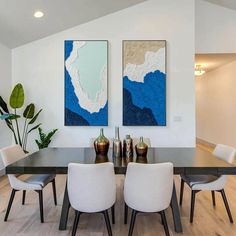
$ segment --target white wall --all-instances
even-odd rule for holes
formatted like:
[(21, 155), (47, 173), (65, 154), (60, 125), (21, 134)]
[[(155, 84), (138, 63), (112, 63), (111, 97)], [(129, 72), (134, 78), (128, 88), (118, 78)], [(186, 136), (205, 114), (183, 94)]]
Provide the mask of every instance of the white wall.
[(235, 95), (236, 82), (235, 78), (236, 72), (236, 60), (215, 70), (205, 74), (205, 75), (196, 79), (196, 109), (197, 131), (197, 137), (204, 140), (214, 144), (221, 143), (229, 145), (236, 147), (236, 105), (236, 93)]
[(235, 42), (236, 34), (235, 26), (236, 24), (236, 11), (231, 9), (225, 8), (221, 6), (200, 0), (196, 0), (195, 9), (195, 21), (196, 53), (236, 53), (236, 40)]
[[(196, 79), (196, 125), (197, 137), (206, 141), (213, 143), (224, 143), (229, 145), (236, 146), (236, 137), (235, 110), (236, 98), (234, 89), (236, 84), (235, 77), (235, 71), (236, 62), (226, 65), (203, 76)], [(201, 0), (195, 0), (195, 25), (196, 53), (236, 53), (236, 32), (235, 28), (236, 22), (236, 11)]]
[[(0, 78), (0, 95), (7, 103), (8, 101), (9, 95), (11, 91), (11, 50), (0, 43), (0, 69), (1, 73)], [(6, 125), (4, 121), (0, 120), (0, 149), (11, 144), (11, 135), (10, 131)], [(4, 170), (3, 164), (1, 158), (0, 159), (0, 176), (4, 174), (3, 168)]]
[[(20, 47), (13, 50), (12, 59), (13, 75), (12, 73), (13, 83), (22, 82), (25, 88), (28, 99), (36, 104), (38, 108), (43, 108), (43, 112), (40, 116), (40, 120), (43, 124), (43, 128), (47, 129), (58, 128), (59, 130), (52, 144), (54, 146), (81, 146), (88, 145), (90, 137), (98, 137), (99, 131), (99, 127), (64, 127), (64, 40), (71, 39), (109, 39), (109, 126), (104, 130), (107, 137), (114, 137), (114, 127), (118, 125), (122, 126), (122, 39), (167, 39), (167, 127), (120, 127), (121, 137), (124, 137), (126, 133), (134, 136), (138, 136), (142, 135), (150, 138), (153, 146), (195, 146), (195, 103), (194, 80), (193, 72), (194, 68), (194, 1), (186, 0), (151, 0), (140, 4), (65, 31)], [(31, 149), (35, 148), (35, 144), (30, 144)], [(174, 116), (178, 117), (176, 119), (181, 121), (174, 121)]]
[[(2, 44), (0, 42), (0, 69), (1, 73), (0, 78), (0, 96), (2, 96), (5, 101), (8, 102), (9, 97), (11, 90), (11, 50)], [(11, 136), (10, 131), (6, 125), (5, 122), (0, 120), (0, 148), (9, 145), (11, 142)], [(1, 170), (1, 166), (0, 168)]]

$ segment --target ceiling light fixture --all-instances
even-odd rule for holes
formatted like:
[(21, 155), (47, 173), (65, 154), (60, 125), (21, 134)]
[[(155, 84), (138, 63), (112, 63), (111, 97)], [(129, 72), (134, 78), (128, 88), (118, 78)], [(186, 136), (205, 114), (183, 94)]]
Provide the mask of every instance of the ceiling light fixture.
[(36, 18), (40, 18), (44, 16), (44, 13), (40, 11), (36, 11), (34, 14), (35, 19)]
[(203, 70), (200, 64), (197, 64), (195, 67), (195, 76), (200, 76), (204, 74), (205, 72), (205, 70)]

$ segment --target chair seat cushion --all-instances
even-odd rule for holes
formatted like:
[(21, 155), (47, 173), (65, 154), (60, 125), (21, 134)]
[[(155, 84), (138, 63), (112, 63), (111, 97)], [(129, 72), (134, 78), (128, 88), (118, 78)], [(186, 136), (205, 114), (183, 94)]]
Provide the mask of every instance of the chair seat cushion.
[(204, 184), (212, 182), (218, 179), (221, 176), (211, 175), (181, 175), (181, 177), (190, 187), (194, 187), (192, 186), (199, 184)]
[(55, 178), (56, 175), (52, 174), (54, 175), (46, 174), (37, 174), (33, 175), (26, 179), (25, 182), (31, 184), (35, 185), (39, 185), (43, 188), (44, 187)]

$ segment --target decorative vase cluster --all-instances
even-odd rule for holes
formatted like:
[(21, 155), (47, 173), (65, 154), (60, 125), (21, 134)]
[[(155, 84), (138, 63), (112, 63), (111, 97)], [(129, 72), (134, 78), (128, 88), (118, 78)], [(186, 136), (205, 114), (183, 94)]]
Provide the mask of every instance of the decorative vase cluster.
[[(122, 143), (120, 139), (119, 131), (119, 127), (115, 127), (115, 137), (113, 141), (113, 148), (112, 157), (117, 158), (121, 157), (128, 158), (132, 158), (133, 156), (133, 141), (130, 135), (126, 135), (126, 137), (123, 141), (123, 150), (122, 147)], [(99, 137), (94, 141), (94, 146), (97, 158), (101, 157), (102, 158), (107, 157), (108, 152), (109, 148), (109, 141), (105, 136), (103, 130), (103, 128), (101, 128)], [(137, 159), (147, 158), (148, 145), (144, 142), (143, 137), (140, 137), (139, 143), (135, 144), (135, 148)]]

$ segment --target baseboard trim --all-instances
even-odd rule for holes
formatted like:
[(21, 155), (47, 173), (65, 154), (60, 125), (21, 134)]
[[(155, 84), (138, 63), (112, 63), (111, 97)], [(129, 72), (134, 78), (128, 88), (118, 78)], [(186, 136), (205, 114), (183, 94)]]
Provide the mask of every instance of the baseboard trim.
[(202, 139), (198, 138), (196, 138), (196, 143), (199, 144), (200, 144), (212, 147), (213, 148), (217, 147), (216, 146), (216, 144), (212, 143)]

